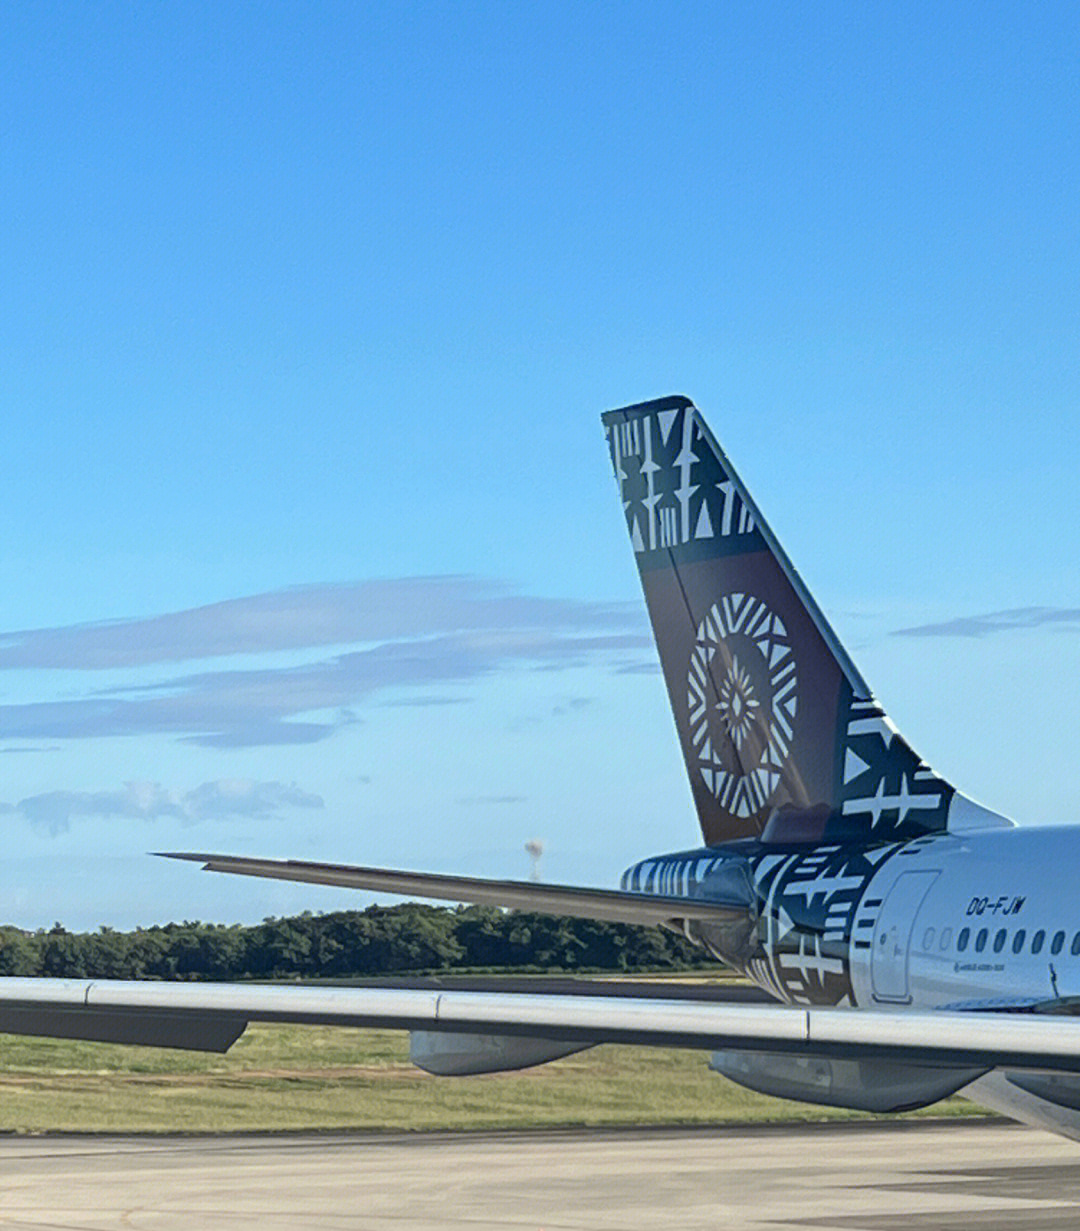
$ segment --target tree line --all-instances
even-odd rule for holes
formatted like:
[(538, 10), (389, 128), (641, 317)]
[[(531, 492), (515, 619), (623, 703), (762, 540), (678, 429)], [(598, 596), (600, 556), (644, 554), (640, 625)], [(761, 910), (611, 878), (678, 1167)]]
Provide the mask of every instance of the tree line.
[(389, 907), (268, 919), (256, 925), (229, 925), (183, 922), (119, 932), (105, 927), (90, 933), (69, 932), (60, 924), (34, 932), (0, 925), (0, 975), (84, 978), (214, 980), (275, 979), (348, 979), (384, 975), (482, 971), (545, 972), (636, 972), (686, 969), (711, 964), (703, 952), (676, 934), (655, 928), (477, 907), (448, 908), (410, 903)]

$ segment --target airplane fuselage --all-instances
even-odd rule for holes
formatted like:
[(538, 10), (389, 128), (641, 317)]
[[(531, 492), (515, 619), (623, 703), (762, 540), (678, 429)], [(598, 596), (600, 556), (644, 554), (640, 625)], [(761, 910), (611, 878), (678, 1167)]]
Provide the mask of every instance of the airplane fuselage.
[(893, 1008), (930, 1008), (978, 1000), (1042, 1002), (1080, 993), (1080, 908), (1069, 872), (1080, 865), (1080, 827), (998, 829), (964, 834), (932, 834), (904, 843), (768, 846), (754, 839), (656, 857), (630, 867), (622, 880), (625, 889), (729, 900), (735, 886), (747, 897), (748, 923), (743, 928), (688, 924), (686, 934), (781, 999), (795, 1004)]

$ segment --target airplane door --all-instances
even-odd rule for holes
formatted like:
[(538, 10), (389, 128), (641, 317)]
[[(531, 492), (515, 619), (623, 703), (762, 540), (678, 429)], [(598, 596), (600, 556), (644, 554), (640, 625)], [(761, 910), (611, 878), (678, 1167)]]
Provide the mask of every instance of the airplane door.
[(903, 873), (892, 886), (884, 902), (874, 931), (872, 944), (871, 973), (874, 998), (880, 1001), (909, 1002), (908, 957), (917, 914), (933, 882), (939, 876), (939, 871), (913, 871)]

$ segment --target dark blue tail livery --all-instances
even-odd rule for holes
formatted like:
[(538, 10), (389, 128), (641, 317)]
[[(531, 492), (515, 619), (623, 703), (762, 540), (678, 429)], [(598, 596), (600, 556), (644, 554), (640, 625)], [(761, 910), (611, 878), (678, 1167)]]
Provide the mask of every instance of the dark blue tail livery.
[(603, 417), (627, 523), (705, 840), (710, 845), (752, 835), (779, 842), (837, 840), (891, 841), (946, 829), (955, 791), (918, 758), (887, 719), (691, 401), (677, 395), (608, 412)]

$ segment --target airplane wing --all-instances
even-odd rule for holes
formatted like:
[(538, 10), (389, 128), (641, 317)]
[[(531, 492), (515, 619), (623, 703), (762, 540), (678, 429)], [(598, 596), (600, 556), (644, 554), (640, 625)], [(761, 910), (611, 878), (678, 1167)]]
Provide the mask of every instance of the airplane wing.
[(755, 1005), (675, 999), (401, 989), (70, 980), (0, 977), (0, 1031), (225, 1052), (250, 1022), (278, 1022), (522, 1037), (578, 1044), (618, 1043), (697, 1048), (713, 1051), (764, 1052), (810, 1058), (881, 1060), (970, 1071), (1001, 1067), (1048, 1072), (1080, 1072), (1080, 1024), (1068, 1016), (1032, 1013), (930, 1011), (898, 1012)]
[(499, 880), (291, 860), (279, 860), (196, 853), (157, 852), (164, 857), (202, 863), (205, 870), (408, 895), (633, 924), (677, 924), (689, 919), (713, 922), (733, 922), (745, 918), (749, 902), (728, 901), (509, 880)]

